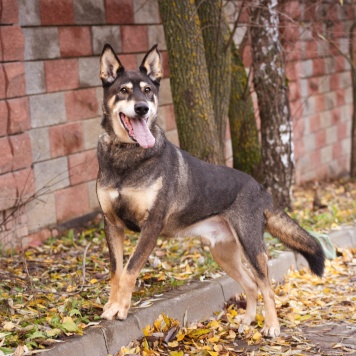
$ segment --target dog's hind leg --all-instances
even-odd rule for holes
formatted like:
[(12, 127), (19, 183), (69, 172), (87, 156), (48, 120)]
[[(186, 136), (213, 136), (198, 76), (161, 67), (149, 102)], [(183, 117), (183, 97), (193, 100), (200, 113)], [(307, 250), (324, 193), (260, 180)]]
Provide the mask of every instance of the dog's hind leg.
[(247, 214), (235, 220), (233, 224), (236, 229), (237, 235), (247, 258), (251, 266), (251, 269), (264, 300), (265, 312), (265, 325), (262, 331), (265, 336), (272, 337), (277, 337), (280, 333), (280, 329), (275, 306), (274, 297), (274, 293), (271, 287), (268, 275), (268, 258), (267, 258), (263, 235), (264, 231), (264, 219), (263, 214), (258, 214), (258, 210), (256, 209), (255, 214)]
[(240, 284), (246, 295), (247, 308), (245, 314), (239, 316), (239, 319), (242, 324), (248, 325), (255, 320), (256, 314), (256, 308), (258, 293), (258, 289), (253, 274), (249, 269), (245, 267), (242, 261), (242, 252), (241, 247), (238, 242), (237, 243), (232, 235), (230, 240), (223, 242), (219, 242), (212, 246), (210, 246), (210, 250), (213, 257), (216, 261), (230, 277)]

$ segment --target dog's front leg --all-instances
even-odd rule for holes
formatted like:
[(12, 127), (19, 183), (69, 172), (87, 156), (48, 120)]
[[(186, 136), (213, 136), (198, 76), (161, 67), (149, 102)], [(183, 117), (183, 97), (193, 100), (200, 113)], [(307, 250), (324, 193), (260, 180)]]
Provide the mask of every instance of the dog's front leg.
[(155, 227), (146, 223), (144, 228), (143, 228), (135, 250), (131, 256), (120, 277), (118, 287), (112, 285), (112, 289), (110, 295), (110, 304), (105, 310), (101, 317), (105, 319), (112, 320), (116, 318), (124, 321), (127, 317), (128, 311), (130, 306), (132, 293), (138, 276), (141, 269), (147, 260), (156, 244), (157, 238), (161, 230), (160, 226)]
[(114, 225), (112, 225), (105, 216), (104, 221), (104, 226), (105, 234), (109, 251), (110, 263), (110, 276), (111, 274), (110, 283), (111, 287), (109, 300), (108, 301), (103, 308), (104, 312), (102, 317), (109, 308), (116, 302), (119, 285), (120, 277), (122, 273), (123, 269), (123, 251), (124, 235), (124, 231), (123, 227)]

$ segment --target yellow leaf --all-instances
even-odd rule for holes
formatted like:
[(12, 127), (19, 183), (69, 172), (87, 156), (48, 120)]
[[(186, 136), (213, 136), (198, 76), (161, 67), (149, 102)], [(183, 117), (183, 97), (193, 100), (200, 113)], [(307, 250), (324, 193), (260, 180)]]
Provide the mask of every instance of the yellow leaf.
[(210, 324), (209, 326), (213, 329), (219, 328), (220, 324), (217, 320), (213, 320)]
[(256, 331), (252, 337), (253, 340), (257, 341), (261, 339), (262, 337), (261, 333), (257, 331), (257, 333)]
[(152, 333), (151, 327), (150, 325), (146, 325), (146, 326), (143, 330), (144, 337), (145, 336), (150, 336)]
[(174, 340), (176, 341), (168, 342), (168, 346), (171, 347), (177, 347), (179, 345), (178, 341)]

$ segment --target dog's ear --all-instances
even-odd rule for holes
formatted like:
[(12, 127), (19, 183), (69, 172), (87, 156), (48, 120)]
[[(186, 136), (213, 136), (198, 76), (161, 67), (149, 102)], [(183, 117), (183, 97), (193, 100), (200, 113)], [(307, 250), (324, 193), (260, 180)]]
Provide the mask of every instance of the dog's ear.
[(156, 83), (159, 84), (160, 80), (161, 79), (163, 75), (162, 70), (162, 66), (161, 57), (159, 52), (157, 48), (158, 44), (155, 44), (147, 53), (144, 58), (140, 66), (140, 70), (148, 75), (151, 80)]
[(109, 44), (105, 44), (100, 59), (100, 79), (102, 80), (103, 86), (113, 83), (119, 74), (125, 70), (115, 53), (113, 49)]

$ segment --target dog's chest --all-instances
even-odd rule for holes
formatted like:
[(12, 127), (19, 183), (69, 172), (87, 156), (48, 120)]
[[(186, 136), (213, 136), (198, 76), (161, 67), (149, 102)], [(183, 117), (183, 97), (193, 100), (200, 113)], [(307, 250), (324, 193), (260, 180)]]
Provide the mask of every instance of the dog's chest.
[(98, 182), (97, 190), (98, 200), (103, 211), (108, 220), (113, 224), (123, 225), (128, 228), (134, 230), (139, 230), (143, 223), (147, 218), (156, 201), (158, 194), (162, 187), (162, 176), (150, 183), (144, 186), (123, 186), (118, 189), (113, 187), (104, 187), (100, 186), (100, 182)]

